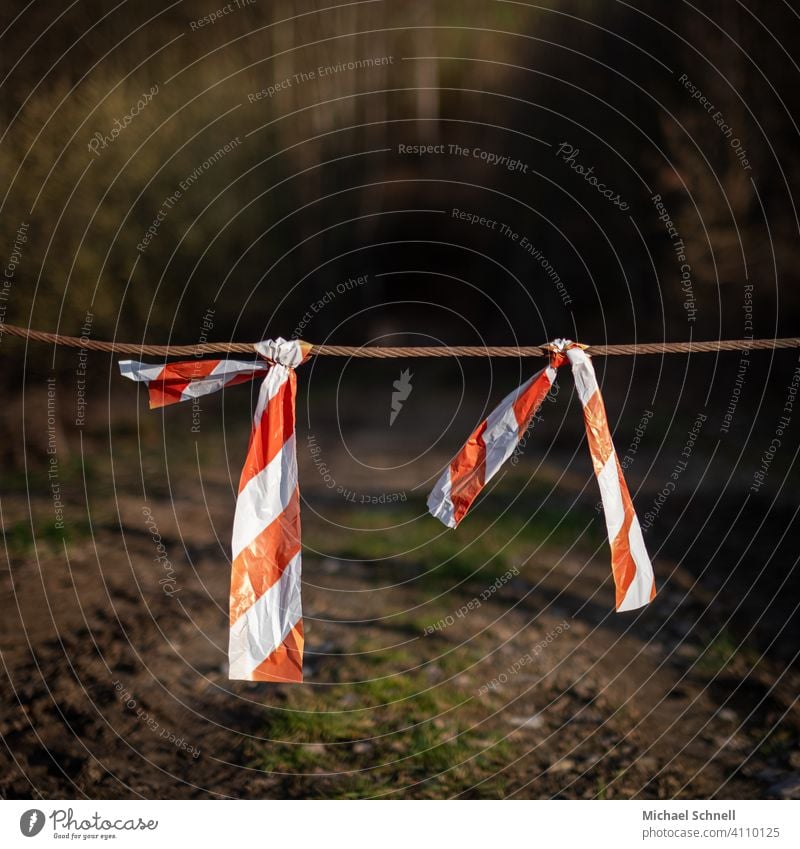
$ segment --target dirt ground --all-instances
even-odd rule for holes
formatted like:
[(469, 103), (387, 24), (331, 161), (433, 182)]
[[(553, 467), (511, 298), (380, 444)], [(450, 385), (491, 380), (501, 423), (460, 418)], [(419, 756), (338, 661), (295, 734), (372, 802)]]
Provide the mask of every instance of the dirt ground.
[[(800, 674), (796, 666), (753, 642), (730, 615), (742, 612), (738, 594), (714, 586), (662, 554), (655, 559), (660, 593), (651, 607), (637, 614), (614, 615), (607, 546), (592, 505), (597, 493), (573, 500), (591, 478), (565, 476), (555, 462), (540, 468), (540, 478), (558, 481), (550, 512), (540, 515), (536, 492), (517, 487), (511, 474), (491, 496), (509, 507), (498, 521), (490, 501), (454, 534), (424, 515), (424, 503), (400, 470), (390, 476), (397, 499), (388, 504), (360, 504), (366, 494), (380, 501), (374, 469), (350, 474), (345, 496), (330, 489), (308, 451), (301, 449), (307, 684), (295, 687), (229, 682), (226, 677), (228, 543), (241, 434), (230, 433), (223, 448), (213, 427), (195, 441), (172, 433), (173, 449), (160, 451), (161, 425), (142, 419), (134, 434), (121, 434), (110, 446), (73, 439), (60, 467), (66, 529), (55, 533), (46, 466), (7, 478), (1, 505), (8, 566), (0, 575), (3, 686), (0, 690), (0, 794), (4, 797), (176, 798), (219, 797), (753, 798), (800, 795)], [(341, 449), (326, 456), (331, 469), (345, 463)], [(445, 457), (433, 452), (426, 460), (432, 469)], [(382, 448), (361, 443), (361, 457)]]

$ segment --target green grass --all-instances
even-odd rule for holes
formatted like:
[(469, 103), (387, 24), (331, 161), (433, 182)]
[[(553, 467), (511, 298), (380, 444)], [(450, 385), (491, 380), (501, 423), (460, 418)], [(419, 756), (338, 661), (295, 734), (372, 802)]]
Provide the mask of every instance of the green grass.
[(83, 520), (76, 522), (65, 522), (65, 527), (61, 529), (55, 526), (55, 520), (46, 522), (36, 519), (32, 528), (30, 521), (26, 519), (17, 521), (0, 530), (10, 554), (20, 556), (28, 554), (34, 550), (34, 544), (60, 547), (62, 540), (69, 544), (90, 536), (91, 531), (88, 521)]
[(744, 669), (749, 669), (759, 661), (759, 653), (744, 645), (740, 646), (740, 641), (730, 629), (723, 628), (708, 639), (706, 647), (699, 656), (695, 666), (696, 670), (711, 677), (736, 665), (743, 665)]
[[(8, 469), (3, 471), (3, 492), (5, 497), (30, 493), (33, 495), (50, 490), (51, 480), (48, 476), (51, 467), (46, 459), (28, 457), (28, 470), (21, 469)], [(58, 480), (62, 483), (73, 483), (82, 489), (84, 477), (89, 484), (97, 479), (96, 460), (88, 455), (84, 455), (83, 461), (76, 451), (66, 458), (58, 461)]]
[[(468, 790), (481, 779), (488, 778), (487, 786), (502, 779), (496, 772), (511, 759), (511, 749), (496, 730), (472, 726), (483, 718), (486, 706), (474, 697), (474, 690), (449, 679), (432, 686), (425, 667), (401, 672), (412, 659), (406, 651), (388, 651), (381, 654), (381, 669), (370, 668), (361, 658), (347, 665), (351, 676), (367, 679), (356, 685), (288, 689), (286, 706), (272, 710), (262, 733), (269, 740), (250, 744), (251, 767), (281, 775), (289, 794), (326, 798), (405, 797), (447, 796)], [(446, 679), (478, 657), (467, 651), (459, 657), (436, 660)]]
[(445, 529), (438, 521), (426, 514), (423, 502), (360, 510), (347, 505), (327, 512), (326, 517), (359, 530), (350, 531), (327, 522), (317, 522), (312, 516), (304, 519), (304, 533), (315, 542), (315, 547), (339, 558), (376, 563), (389, 559), (415, 570), (420, 580), (431, 585), (454, 584), (473, 579), (483, 581), (496, 578), (513, 568), (527, 568), (526, 563), (539, 552), (570, 545), (580, 538), (582, 547), (596, 546), (602, 539), (601, 529), (590, 511), (561, 510), (544, 507), (534, 498), (540, 509), (535, 513), (516, 506), (503, 513), (503, 504), (484, 505), (474, 510), (455, 531)]

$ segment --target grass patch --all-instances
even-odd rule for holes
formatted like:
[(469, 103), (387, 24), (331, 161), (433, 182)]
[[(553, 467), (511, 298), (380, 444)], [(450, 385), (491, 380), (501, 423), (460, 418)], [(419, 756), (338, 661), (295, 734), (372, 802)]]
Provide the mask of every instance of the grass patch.
[[(27, 472), (23, 469), (8, 469), (3, 471), (3, 488), (5, 496), (35, 494), (43, 492), (49, 492), (52, 481), (49, 475), (52, 469), (47, 459), (28, 455), (28, 465)], [(84, 477), (88, 483), (93, 483), (97, 478), (96, 461), (86, 453), (82, 461), (78, 453), (73, 453), (58, 462), (58, 478), (60, 482), (77, 482), (82, 489)]]
[[(456, 531), (445, 530), (437, 520), (425, 514), (425, 505), (421, 502), (378, 507), (367, 510), (335, 508), (326, 513), (327, 522), (317, 521), (313, 515), (304, 519), (304, 532), (319, 549), (341, 559), (375, 563), (377, 568), (388, 559), (414, 570), (421, 581), (434, 586), (451, 585), (472, 579), (484, 582), (499, 577), (512, 568), (523, 566), (538, 553), (572, 544), (579, 536), (586, 547), (595, 547), (603, 539), (599, 526), (588, 514), (576, 516), (574, 512), (542, 507), (533, 515), (523, 515), (523, 511), (509, 509), (505, 511), (502, 505), (485, 505), (471, 514)], [(335, 525), (339, 522), (358, 531)]]
[(34, 544), (43, 545), (50, 547), (59, 547), (64, 540), (67, 544), (90, 537), (91, 531), (88, 521), (65, 522), (65, 527), (61, 529), (55, 526), (55, 521), (45, 522), (36, 521), (32, 527), (31, 522), (27, 520), (19, 520), (1, 529), (5, 544), (12, 555), (22, 556), (31, 553), (34, 549)]
[[(482, 726), (471, 728), (484, 717), (487, 707), (474, 697), (475, 690), (453, 680), (432, 686), (425, 666), (410, 672), (396, 673), (410, 658), (400, 651), (382, 654), (382, 670), (371, 669), (359, 659), (347, 669), (353, 677), (373, 675), (359, 684), (287, 690), (285, 707), (273, 710), (262, 733), (269, 741), (249, 744), (248, 753), (252, 767), (281, 775), (286, 795), (310, 798), (364, 798), (387, 795), (391, 798), (440, 798), (471, 790), (481, 779), (489, 779), (479, 792), (496, 796), (499, 769), (512, 758), (510, 746), (500, 739), (501, 732)], [(446, 678), (470, 661), (464, 657), (436, 660)]]
[(709, 639), (705, 648), (699, 656), (695, 665), (696, 670), (710, 677), (714, 676), (727, 669), (741, 664), (745, 670), (750, 668), (759, 660), (759, 654), (752, 649), (740, 644), (740, 641), (729, 628), (723, 628)]

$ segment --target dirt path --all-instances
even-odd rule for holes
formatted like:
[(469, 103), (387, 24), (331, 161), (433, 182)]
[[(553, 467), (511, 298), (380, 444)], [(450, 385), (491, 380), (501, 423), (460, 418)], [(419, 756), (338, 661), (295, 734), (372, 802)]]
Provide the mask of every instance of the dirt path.
[[(661, 562), (661, 593), (646, 616), (613, 615), (605, 549), (592, 558), (556, 547), (543, 548), (527, 563), (484, 564), (472, 577), (434, 570), (413, 556), (373, 561), (306, 554), (304, 566), (308, 685), (298, 689), (230, 682), (224, 677), (228, 564), (217, 531), (229, 497), (221, 478), (175, 508), (167, 499), (147, 502), (170, 560), (165, 566), (135, 497), (119, 499), (122, 532), (107, 515), (93, 525), (94, 535), (63, 547), (56, 542), (20, 546), (0, 584), (4, 615), (0, 629), (4, 676), (0, 732), (7, 747), (0, 759), (0, 792), (3, 796), (184, 797), (381, 796), (653, 797), (690, 796), (755, 797), (785, 794), (798, 769), (798, 675), (719, 638), (709, 644), (708, 600), (688, 575)], [(331, 511), (324, 518), (305, 516), (307, 546), (330, 533)], [(339, 548), (346, 552), (354, 534), (335, 528)]]

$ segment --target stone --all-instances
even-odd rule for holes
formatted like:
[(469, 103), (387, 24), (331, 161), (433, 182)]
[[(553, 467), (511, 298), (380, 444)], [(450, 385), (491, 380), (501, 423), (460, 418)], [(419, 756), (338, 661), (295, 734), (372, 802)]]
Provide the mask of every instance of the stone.
[(528, 728), (535, 729), (540, 728), (544, 725), (544, 721), (539, 713), (531, 716), (511, 716), (507, 718), (507, 722), (512, 725), (519, 728)]

